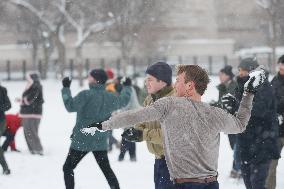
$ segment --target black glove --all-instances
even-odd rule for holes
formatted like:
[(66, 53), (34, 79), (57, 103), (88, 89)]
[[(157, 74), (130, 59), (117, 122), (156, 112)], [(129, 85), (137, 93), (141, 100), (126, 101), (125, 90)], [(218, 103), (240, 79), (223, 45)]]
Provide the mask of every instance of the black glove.
[(69, 77), (65, 77), (64, 79), (63, 77), (62, 83), (63, 87), (65, 87), (70, 88), (70, 86), (72, 81)]
[(261, 86), (264, 82), (266, 78), (265, 71), (263, 70), (256, 70), (250, 73), (250, 77), (248, 81), (246, 82), (244, 86), (244, 90), (245, 92), (255, 94), (257, 91)]
[(238, 102), (236, 98), (232, 95), (229, 93), (221, 97), (221, 108), (225, 110), (229, 113), (233, 115), (235, 114), (238, 109)]
[(121, 136), (127, 141), (132, 142), (141, 142), (143, 139), (143, 131), (141, 130), (136, 129), (132, 128), (125, 130), (122, 134)]
[(100, 130), (102, 130), (102, 123), (93, 123), (89, 125), (88, 124), (87, 128), (95, 127), (99, 129)]
[(124, 86), (131, 86), (132, 84), (132, 82), (130, 78), (128, 77), (122, 77), (122, 80), (121, 78), (120, 83)]

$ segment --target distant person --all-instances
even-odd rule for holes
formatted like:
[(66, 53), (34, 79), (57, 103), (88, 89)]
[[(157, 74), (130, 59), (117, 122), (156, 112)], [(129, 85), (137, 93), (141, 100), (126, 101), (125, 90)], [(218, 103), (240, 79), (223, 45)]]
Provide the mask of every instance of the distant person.
[[(220, 70), (219, 75), (220, 84), (217, 87), (217, 88), (219, 92), (218, 104), (219, 108), (221, 103), (221, 98), (225, 95), (229, 93), (233, 95), (234, 95), (235, 91), (237, 87), (237, 83), (234, 79), (234, 75), (232, 71), (232, 66), (228, 65), (226, 66)], [(234, 157), (232, 169), (230, 175), (231, 178), (240, 178), (241, 176), (240, 163), (236, 157), (236, 155), (234, 152)], [(228, 136), (231, 149), (235, 152), (236, 146), (236, 135), (232, 134), (229, 134)]]
[[(126, 152), (129, 152), (130, 160), (131, 161), (135, 162), (137, 160), (136, 155), (136, 146), (135, 142), (133, 142), (129, 141), (122, 137), (122, 140), (120, 148), (120, 152), (118, 160), (123, 162)], [(141, 107), (138, 100), (137, 94), (135, 89), (132, 85), (132, 81), (130, 79), (131, 85), (131, 91), (132, 89), (130, 100), (126, 107), (125, 107), (117, 111), (120, 112), (127, 111), (129, 110), (133, 110), (137, 109)], [(118, 82), (117, 85), (119, 85), (119, 83), (122, 83), (122, 79), (124, 78), (118, 78)]]
[[(6, 125), (5, 112), (9, 110), (11, 107), (11, 103), (7, 93), (7, 89), (0, 84), (0, 138), (4, 133), (6, 129)], [(3, 169), (3, 174), (6, 175), (10, 174), (10, 170), (4, 156), (4, 152), (1, 146), (0, 149), (0, 163)]]
[[(284, 145), (284, 95), (284, 55), (283, 55), (279, 58), (278, 62), (278, 66), (279, 70), (277, 74), (273, 79), (271, 82), (272, 86), (274, 90), (277, 104), (277, 113), (279, 129), (279, 136), (278, 140), (280, 145), (280, 152), (281, 152)], [(270, 166), (266, 184), (267, 189), (275, 189), (276, 187), (276, 169), (278, 165), (278, 159), (274, 159), (276, 160), (272, 160)]]
[(5, 135), (6, 139), (2, 145), (2, 149), (5, 151), (7, 151), (8, 147), (10, 146), (11, 151), (20, 152), (16, 147), (15, 138), (16, 133), (18, 130), (22, 125), (22, 120), (19, 116), (19, 114), (8, 114), (4, 117), (6, 117), (6, 126), (7, 128), (3, 135), (4, 137)]
[(24, 134), (30, 153), (36, 155), (43, 155), (43, 148), (38, 134), (40, 122), (42, 117), (43, 105), (44, 101), (43, 96), (43, 89), (41, 84), (40, 81), (39, 75), (36, 73), (32, 73), (27, 75), (27, 84), (21, 98), (16, 99), (16, 101), (20, 103), (20, 116), (22, 119), (22, 123), (24, 131)]
[[(121, 91), (117, 92), (116, 85), (118, 81), (115, 77), (113, 70), (109, 68), (109, 69), (106, 70), (106, 72), (108, 79), (106, 82), (106, 91), (112, 92), (113, 93), (117, 95)], [(118, 140), (113, 136), (113, 132), (112, 129), (109, 133), (109, 139), (108, 146), (109, 144), (108, 151), (112, 151), (113, 147), (114, 144), (116, 148), (120, 148), (120, 144)], [(120, 91), (121, 89), (122, 89), (121, 87)]]

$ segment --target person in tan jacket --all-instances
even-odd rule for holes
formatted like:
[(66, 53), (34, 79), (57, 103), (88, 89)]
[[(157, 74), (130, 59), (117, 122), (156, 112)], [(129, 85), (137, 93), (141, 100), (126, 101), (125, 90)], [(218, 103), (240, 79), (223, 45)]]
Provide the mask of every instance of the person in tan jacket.
[[(125, 131), (122, 135), (124, 139), (133, 142), (137, 142), (146, 141), (149, 152), (155, 155), (154, 175), (155, 189), (172, 189), (174, 186), (170, 178), (169, 172), (167, 166), (164, 154), (163, 143), (163, 136), (160, 123), (157, 121), (150, 122), (146, 122), (141, 124), (136, 125), (135, 128), (131, 128)], [(159, 99), (163, 97), (169, 96), (173, 96), (174, 92), (172, 85), (172, 71), (171, 67), (167, 64), (163, 62), (159, 62), (152, 65), (147, 68), (146, 73), (147, 74), (145, 84), (147, 89), (148, 95), (145, 100), (143, 105), (146, 107), (152, 104)]]

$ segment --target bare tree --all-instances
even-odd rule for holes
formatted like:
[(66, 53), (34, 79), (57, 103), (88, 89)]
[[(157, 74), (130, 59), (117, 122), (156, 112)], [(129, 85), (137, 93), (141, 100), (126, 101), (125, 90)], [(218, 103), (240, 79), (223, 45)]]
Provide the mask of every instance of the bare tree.
[[(92, 34), (100, 32), (104, 30), (113, 25), (116, 20), (120, 19), (107, 16), (101, 16), (104, 14), (100, 12), (99, 6), (100, 7), (99, 1), (93, 2), (97, 4), (91, 4), (93, 1), (86, 2), (89, 0), (80, 1), (62, 0), (55, 0), (49, 1), (49, 7), (53, 8), (52, 10), (44, 9), (35, 6), (31, 3), (24, 0), (10, 0), (10, 3), (14, 4), (23, 8), (29, 11), (48, 29), (49, 33), (53, 40), (58, 52), (60, 71), (62, 78), (64, 75), (64, 67), (66, 60), (66, 49), (64, 31), (64, 26), (67, 24), (71, 26), (76, 33), (76, 40), (73, 45), (75, 47), (76, 55), (76, 64), (78, 65), (79, 81), (81, 87), (83, 84), (83, 63), (82, 48), (84, 44)], [(93, 16), (89, 16), (92, 15), (89, 11), (93, 11), (98, 12)], [(94, 7), (96, 8), (94, 11)]]
[(264, 10), (267, 17), (269, 28), (269, 35), (270, 45), (272, 49), (272, 59), (273, 67), (277, 68), (276, 67), (276, 48), (277, 44), (279, 44), (281, 36), (284, 33), (283, 28), (284, 30), (283, 24), (284, 16), (282, 12), (284, 7), (284, 2), (281, 0), (256, 0), (256, 3)]
[(119, 15), (120, 19), (115, 24), (115, 26), (110, 34), (111, 38), (115, 41), (120, 43), (120, 49), (122, 61), (122, 66), (123, 74), (126, 74), (127, 65), (129, 65), (133, 51), (133, 48), (138, 39), (140, 32), (151, 26), (153, 26), (155, 22), (162, 12), (160, 1), (154, 0), (135, 0), (137, 1), (129, 0), (106, 0), (106, 10), (110, 16), (118, 17)]
[[(75, 59), (78, 66), (79, 82), (80, 86), (83, 86), (83, 58), (82, 49), (84, 44), (90, 36), (94, 34), (102, 31), (113, 25), (118, 18), (109, 17), (100, 10), (100, 5), (101, 5), (99, 1), (93, 2), (95, 1), (84, 1), (74, 1), (70, 3), (70, 9), (65, 9), (59, 5), (57, 6), (60, 11), (65, 17), (67, 22), (75, 29), (76, 35), (76, 40), (74, 44), (76, 57)], [(93, 12), (96, 12), (95, 16)]]
[[(24, 9), (28, 11), (32, 14), (39, 20), (41, 24), (43, 24), (48, 31), (57, 49), (58, 53), (58, 60), (60, 69), (59, 70), (61, 77), (65, 76), (64, 75), (64, 67), (66, 60), (66, 51), (65, 44), (64, 31), (65, 17), (60, 14), (60, 16), (47, 8), (51, 8), (51, 5), (46, 2), (47, 3), (39, 4), (43, 6), (39, 7), (34, 6), (31, 2), (28, 2), (24, 0), (8, 0), (8, 2), (19, 7)], [(65, 0), (61, 0), (61, 4), (60, 5), (66, 9), (66, 2)], [(52, 3), (54, 2), (52, 0), (47, 2)], [(52, 12), (52, 15), (48, 14)]]

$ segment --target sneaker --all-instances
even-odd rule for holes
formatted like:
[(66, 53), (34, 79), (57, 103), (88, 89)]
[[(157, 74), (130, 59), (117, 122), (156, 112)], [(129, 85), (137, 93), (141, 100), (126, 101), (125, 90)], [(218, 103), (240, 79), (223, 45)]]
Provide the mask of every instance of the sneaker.
[(130, 158), (131, 163), (132, 162), (136, 162), (137, 161), (136, 157), (131, 157), (133, 158)]
[(119, 162), (120, 160), (120, 162), (124, 160), (124, 158), (123, 157), (119, 157), (118, 160)]
[(10, 175), (11, 173), (12, 172), (8, 169), (4, 169), (6, 170), (3, 170), (3, 175)]
[(12, 152), (22, 152), (20, 150), (16, 149), (11, 149)]
[(230, 178), (234, 178), (234, 179), (238, 178), (238, 172), (235, 170), (231, 170), (230, 174)]

